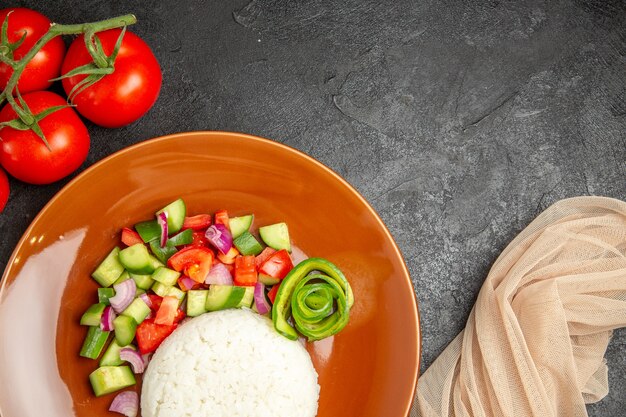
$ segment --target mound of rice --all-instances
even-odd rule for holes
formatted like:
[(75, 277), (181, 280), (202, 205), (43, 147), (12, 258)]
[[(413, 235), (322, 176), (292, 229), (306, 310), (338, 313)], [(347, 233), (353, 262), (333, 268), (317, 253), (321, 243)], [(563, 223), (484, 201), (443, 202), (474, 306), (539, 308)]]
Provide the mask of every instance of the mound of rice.
[(312, 417), (316, 416), (319, 393), (317, 374), (305, 349), (299, 341), (290, 341), (277, 333), (269, 319), (250, 311), (231, 309), (202, 315), (186, 322), (167, 338), (155, 353), (144, 375), (141, 399), (142, 417), (267, 417)]

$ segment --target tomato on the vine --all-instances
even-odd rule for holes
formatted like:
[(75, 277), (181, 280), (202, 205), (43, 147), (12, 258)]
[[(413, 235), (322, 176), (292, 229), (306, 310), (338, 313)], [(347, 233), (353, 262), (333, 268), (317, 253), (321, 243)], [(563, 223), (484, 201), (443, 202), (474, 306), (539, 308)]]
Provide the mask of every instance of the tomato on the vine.
[(8, 179), (4, 170), (0, 169), (0, 213), (2, 212), (8, 200), (9, 194), (10, 192)]
[[(89, 134), (84, 124), (72, 108), (66, 107), (51, 114), (39, 121), (39, 125), (50, 146), (50, 151), (41, 139), (31, 130), (17, 130), (10, 127), (4, 127), (0, 129), (0, 164), (14, 177), (22, 181), (33, 184), (46, 184), (54, 182), (68, 175), (77, 169), (86, 159), (90, 143)], [(22, 95), (32, 113), (36, 115), (51, 107), (68, 104), (63, 97), (48, 91), (38, 91)], [(8, 121), (17, 118), (16, 113), (8, 103), (0, 112), (0, 122)]]
[[(6, 47), (7, 42), (13, 44), (21, 39), (24, 33), (26, 33), (23, 43), (12, 52), (8, 51), (2, 52), (6, 57), (16, 60), (21, 59), (50, 28), (51, 22), (47, 17), (33, 10), (25, 8), (9, 8), (0, 10), (0, 26), (9, 13), (7, 39), (3, 39), (0, 33), (0, 42)], [(26, 66), (17, 83), (18, 91), (23, 94), (28, 92), (47, 89), (51, 84), (50, 80), (59, 76), (66, 46), (60, 36), (49, 41)], [(0, 89), (4, 89), (13, 71), (8, 64), (0, 63)]]
[[(148, 45), (138, 36), (126, 30), (119, 51), (114, 63), (114, 72), (104, 77), (75, 96), (71, 98), (79, 113), (96, 124), (105, 127), (120, 127), (133, 122), (141, 117), (150, 109), (157, 99), (161, 87), (162, 75), (158, 62)], [(84, 36), (80, 36), (73, 41), (69, 48), (62, 66), (63, 74), (93, 61), (85, 45)], [(121, 31), (120, 29), (113, 29), (95, 34), (100, 41), (107, 57), (111, 55)], [(63, 86), (68, 96), (73, 88), (84, 79), (87, 75), (78, 75), (63, 79)]]

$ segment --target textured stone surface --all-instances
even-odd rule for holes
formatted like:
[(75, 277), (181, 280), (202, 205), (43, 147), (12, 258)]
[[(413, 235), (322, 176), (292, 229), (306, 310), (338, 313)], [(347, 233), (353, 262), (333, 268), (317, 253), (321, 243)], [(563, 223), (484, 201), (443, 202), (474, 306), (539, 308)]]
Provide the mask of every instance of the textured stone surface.
[[(405, 255), (420, 302), (424, 346), (423, 371), (462, 328), (489, 267), (506, 244), (543, 209), (562, 197), (593, 194), (626, 199), (626, 3), (620, 0), (424, 1), (347, 0), (343, 1), (134, 1), (118, 2), (88, 1), (40, 2), (32, 0), (20, 3), (41, 10), (55, 21), (70, 23), (134, 12), (140, 21), (133, 29), (148, 41), (163, 66), (164, 84), (158, 103), (145, 118), (123, 129), (107, 130), (89, 124), (93, 145), (85, 167), (130, 144), (168, 133), (201, 129), (242, 131), (270, 138), (298, 148), (333, 168), (355, 186), (382, 216)], [(3, 241), (0, 253), (0, 268), (5, 266), (11, 251), (34, 216), (66, 181), (45, 187), (28, 186), (13, 180), (11, 199), (0, 219)], [(605, 400), (588, 408), (592, 416), (622, 416), (626, 407), (626, 332), (619, 331), (608, 349), (611, 391)]]

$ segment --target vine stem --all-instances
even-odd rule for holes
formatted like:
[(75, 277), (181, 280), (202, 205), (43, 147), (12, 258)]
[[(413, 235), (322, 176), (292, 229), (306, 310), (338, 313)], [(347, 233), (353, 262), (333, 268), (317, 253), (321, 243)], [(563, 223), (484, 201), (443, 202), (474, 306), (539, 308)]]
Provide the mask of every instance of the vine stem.
[(18, 61), (13, 61), (9, 65), (13, 68), (13, 72), (4, 90), (0, 95), (0, 104), (6, 99), (18, 115), (23, 122), (29, 125), (34, 121), (32, 114), (22, 109), (15, 100), (13, 93), (16, 88), (19, 79), (26, 66), (43, 47), (46, 44), (52, 39), (58, 36), (65, 35), (74, 35), (86, 33), (92, 34), (94, 33), (135, 24), (137, 20), (133, 13), (100, 21), (80, 24), (65, 25), (52, 23), (48, 31), (35, 44), (23, 58)]

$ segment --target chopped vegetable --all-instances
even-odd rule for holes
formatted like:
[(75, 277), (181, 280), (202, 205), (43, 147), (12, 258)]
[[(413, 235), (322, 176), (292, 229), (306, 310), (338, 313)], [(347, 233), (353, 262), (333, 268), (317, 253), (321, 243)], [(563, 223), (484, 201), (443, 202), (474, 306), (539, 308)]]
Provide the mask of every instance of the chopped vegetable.
[(150, 253), (144, 244), (136, 244), (119, 251), (119, 261), (128, 272), (139, 274), (151, 274), (155, 268), (152, 261)]
[(115, 290), (112, 288), (98, 288), (98, 299), (99, 303), (102, 303), (106, 305), (110, 305), (109, 299), (115, 296)]
[(205, 236), (211, 244), (223, 254), (227, 254), (230, 250), (233, 244), (233, 240), (232, 236), (230, 232), (226, 226), (222, 224), (214, 224), (207, 229)]
[(99, 363), (100, 366), (119, 366), (123, 364), (123, 361), (120, 357), (120, 352), (123, 348), (136, 349), (133, 345), (124, 346), (120, 346), (114, 338), (109, 345), (109, 346), (102, 356)]
[(229, 227), (229, 216), (226, 210), (220, 210), (215, 213), (215, 224), (222, 224), (226, 226), (227, 227)]
[(155, 320), (155, 324), (165, 325), (170, 326), (174, 323), (178, 310), (179, 301), (176, 297), (170, 296), (164, 296), (161, 305), (158, 310), (156, 316)]
[(302, 262), (290, 272), (282, 282), (275, 299), (272, 315), (274, 326), (279, 333), (292, 340), (297, 340), (298, 334), (288, 321), (291, 314), (296, 329), (311, 341), (325, 338), (335, 334), (342, 330), (348, 322), (350, 309), (354, 301), (352, 290), (343, 273), (333, 264), (325, 259), (317, 258), (311, 258)]
[(184, 276), (181, 276), (177, 281), (179, 287), (182, 291), (187, 292), (199, 286), (200, 284), (188, 277)]
[(256, 256), (255, 261), (257, 268), (263, 263), (272, 255), (277, 252), (276, 250), (270, 247), (265, 247), (262, 252)]
[(265, 286), (262, 282), (257, 282), (255, 286), (254, 293), (254, 300), (258, 313), (262, 315), (269, 313), (271, 310), (271, 306), (268, 302), (266, 298), (265, 291)]
[(289, 234), (287, 224), (283, 222), (259, 228), (259, 234), (262, 240), (269, 246), (277, 250), (284, 249), (291, 253), (291, 247)]
[(81, 325), (92, 326), (97, 326), (100, 324), (101, 318), (106, 306), (104, 303), (98, 303), (89, 307), (81, 317), (80, 322)]
[(233, 242), (238, 251), (243, 255), (257, 255), (261, 253), (263, 249), (261, 245), (252, 234), (245, 230), (240, 236), (236, 238)]
[(156, 220), (151, 220), (149, 221), (141, 222), (135, 225), (135, 229), (138, 233), (143, 241), (143, 242), (148, 243), (152, 241), (160, 238), (161, 234), (161, 228)]
[(125, 346), (131, 343), (135, 336), (136, 329), (137, 327), (137, 323), (133, 317), (121, 315), (114, 319), (113, 323), (115, 335), (115, 338), (120, 345)]
[(241, 256), (236, 258), (235, 263), (235, 272), (234, 281), (235, 285), (242, 286), (254, 286), (257, 281), (257, 274), (254, 256), (249, 256)]
[(103, 312), (100, 323), (100, 328), (104, 331), (109, 332), (114, 330), (114, 326), (113, 322), (116, 317), (114, 310), (111, 306), (106, 306)]
[(155, 324), (154, 319), (146, 319), (137, 327), (136, 334), (136, 338), (140, 353), (144, 354), (154, 352), (160, 345), (176, 328), (177, 324), (169, 325), (171, 326)]
[(213, 253), (210, 249), (202, 247), (195, 247), (187, 247), (179, 251), (168, 260), (168, 265), (174, 270), (179, 272), (184, 271), (187, 276), (197, 282), (203, 283), (212, 265), (213, 259)]
[(125, 316), (132, 317), (138, 325), (149, 315), (151, 311), (150, 307), (140, 298), (136, 298), (121, 314)]
[(282, 279), (293, 269), (293, 264), (291, 258), (289, 254), (285, 249), (281, 249), (269, 257), (266, 261), (262, 263), (258, 269), (259, 274), (263, 274), (272, 277)]
[(152, 276), (152, 279), (165, 285), (170, 286), (175, 285), (177, 281), (181, 274), (174, 270), (164, 267), (158, 267)]
[(243, 232), (248, 231), (252, 224), (255, 215), (247, 215), (245, 216), (230, 218), (229, 223), (229, 228), (233, 237), (236, 238), (242, 234)]
[(117, 395), (114, 399), (108, 411), (119, 413), (127, 417), (136, 417), (138, 413), (139, 409), (139, 403), (138, 394), (133, 391), (126, 391)]
[(193, 237), (194, 231), (189, 229), (181, 232), (173, 236), (168, 240), (168, 244), (175, 247), (191, 244), (193, 241)]
[(123, 243), (127, 246), (132, 246), (139, 243), (143, 243), (143, 241), (139, 234), (133, 230), (128, 228), (123, 228), (122, 230), (121, 239), (122, 243)]
[(225, 266), (221, 263), (217, 263), (210, 269), (209, 273), (206, 278), (205, 283), (208, 284), (229, 285), (233, 285), (233, 279), (231, 274)]
[(198, 215), (189, 217), (185, 217), (183, 224), (183, 229), (191, 229), (195, 231), (199, 231), (207, 229), (212, 223), (212, 218), (210, 214), (202, 214)]
[(167, 243), (168, 237), (168, 231), (167, 212), (159, 212), (157, 215), (157, 221), (161, 229), (160, 238), (160, 244), (161, 248), (165, 247)]
[(217, 256), (218, 260), (224, 264), (228, 264), (229, 265), (234, 264), (235, 260), (235, 258), (239, 255), (241, 254), (239, 252), (234, 246), (230, 248), (230, 249), (226, 254), (218, 253)]
[(246, 288), (227, 285), (211, 285), (208, 291), (206, 301), (205, 307), (207, 311), (215, 311), (237, 307), (244, 297), (246, 292)]
[(175, 201), (171, 203), (156, 213), (157, 217), (161, 213), (166, 213), (167, 219), (168, 229), (169, 233), (176, 233), (182, 228), (186, 214), (186, 206), (183, 200), (179, 198)]
[(137, 382), (131, 370), (128, 366), (102, 366), (91, 373), (89, 377), (94, 393), (98, 397), (114, 392), (133, 385)]
[(134, 373), (137, 374), (143, 373), (145, 369), (145, 364), (141, 354), (134, 349), (130, 348), (122, 348), (119, 354), (122, 361), (128, 362), (131, 366)]
[(80, 352), (80, 356), (87, 358), (93, 359), (97, 359), (102, 351), (110, 333), (111, 332), (106, 331), (102, 331), (99, 326), (90, 326), (89, 329)]
[(275, 302), (276, 294), (277, 294), (280, 287), (280, 283), (279, 283), (275, 285), (274, 285), (268, 293), (268, 297), (272, 303), (273, 305)]
[(135, 297), (136, 289), (136, 285), (134, 280), (128, 279), (119, 284), (116, 284), (114, 287), (116, 295), (109, 299), (110, 304), (117, 313), (121, 313), (124, 309), (130, 305)]
[(120, 263), (119, 258), (120, 249), (116, 246), (106, 257), (92, 274), (92, 277), (103, 287), (108, 287), (112, 285), (124, 271), (124, 266)]

